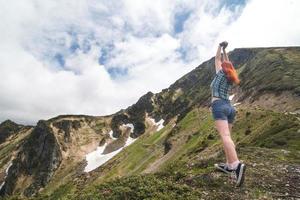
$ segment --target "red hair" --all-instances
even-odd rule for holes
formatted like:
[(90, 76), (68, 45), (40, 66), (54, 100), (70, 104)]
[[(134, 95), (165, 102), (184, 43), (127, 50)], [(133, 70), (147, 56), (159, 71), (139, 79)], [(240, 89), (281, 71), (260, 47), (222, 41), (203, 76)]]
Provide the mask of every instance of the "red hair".
[(221, 65), (224, 72), (225, 73), (228, 80), (233, 83), (238, 84), (240, 83), (240, 81), (238, 77), (238, 75), (235, 69), (230, 61), (224, 61)]

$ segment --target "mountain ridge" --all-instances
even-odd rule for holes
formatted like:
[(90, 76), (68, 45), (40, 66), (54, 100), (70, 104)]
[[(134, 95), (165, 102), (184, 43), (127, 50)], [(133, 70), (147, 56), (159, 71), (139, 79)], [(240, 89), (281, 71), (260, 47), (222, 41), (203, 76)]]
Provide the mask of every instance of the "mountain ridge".
[[(139, 138), (140, 141), (149, 140), (150, 145), (140, 144), (137, 140), (133, 145), (146, 145), (144, 149), (140, 149), (141, 152), (149, 147), (153, 148), (151, 142), (156, 141), (159, 148), (154, 151), (150, 160), (140, 158), (140, 168), (128, 167), (127, 172), (132, 174), (136, 169), (139, 173), (143, 172), (154, 173), (165, 167), (170, 160), (175, 159), (180, 149), (196, 136), (204, 139), (197, 145), (193, 144), (192, 152), (215, 151), (211, 143), (217, 138), (215, 134), (210, 127), (194, 125), (195, 121), (201, 124), (205, 121), (212, 126), (207, 109), (210, 104), (210, 93), (209, 86), (214, 74), (213, 57), (180, 78), (168, 87), (156, 94), (149, 92), (144, 95), (134, 104), (113, 114), (104, 116), (68, 115), (61, 115), (45, 121), (39, 121), (37, 126), (28, 128), (25, 136), (20, 137), (17, 142), (21, 148), (15, 149), (5, 140), (0, 149), (0, 159), (8, 166), (8, 160), (13, 160), (12, 165), (9, 169), (2, 188), (0, 194), (5, 195), (21, 194), (27, 196), (37, 195), (44, 190), (53, 191), (56, 187), (54, 182), (61, 182), (60, 177), (69, 184), (73, 178), (80, 189), (84, 184), (101, 182), (98, 177), (110, 176), (106, 170), (122, 164), (119, 154), (102, 166), (87, 174), (81, 172), (86, 164), (85, 155), (97, 147), (107, 143), (106, 153), (110, 153), (123, 147), (125, 142), (129, 138)], [(299, 83), (300, 47), (275, 47), (273, 48), (238, 48), (229, 53), (229, 57), (239, 73), (242, 81), (241, 86), (233, 88), (233, 103), (243, 103), (239, 106), (239, 110), (266, 109), (271, 109), (287, 115), (291, 112), (298, 112), (300, 108), (300, 90)], [(36, 163), (23, 168), (35, 169), (34, 173), (22, 172), (20, 164), (25, 163), (29, 164), (30, 151), (44, 153), (46, 158), (53, 159), (53, 163), (45, 161), (43, 166)], [(44, 136), (50, 142), (48, 151), (44, 149), (43, 142), (37, 142), (31, 145), (30, 141), (38, 139), (36, 135), (41, 129), (39, 136)], [(157, 131), (155, 123), (163, 119), (165, 127), (162, 131)], [(14, 154), (1, 158), (2, 150), (10, 149)], [(277, 142), (283, 146), (292, 144), (290, 139), (286, 139), (282, 141)], [(248, 124), (244, 133), (254, 132)], [(122, 150), (123, 155), (134, 146), (130, 146)], [(289, 136), (298, 140), (298, 136), (291, 132)], [(192, 124), (185, 132), (184, 123)], [(132, 124), (132, 128), (121, 127), (127, 124)], [(296, 130), (297, 124), (294, 124), (291, 130)], [(268, 132), (263, 140), (269, 140)], [(287, 118), (286, 121), (292, 122), (294, 118)], [(187, 120), (193, 112), (192, 121)], [(262, 111), (268, 113), (263, 115), (273, 116), (267, 111)], [(29, 186), (22, 189), (21, 184)], [(248, 123), (243, 122), (242, 128)], [(254, 113), (263, 112), (255, 110)], [(261, 122), (255, 122), (258, 126)], [(285, 123), (284, 128), (289, 127)], [(254, 137), (260, 138), (259, 134)]]

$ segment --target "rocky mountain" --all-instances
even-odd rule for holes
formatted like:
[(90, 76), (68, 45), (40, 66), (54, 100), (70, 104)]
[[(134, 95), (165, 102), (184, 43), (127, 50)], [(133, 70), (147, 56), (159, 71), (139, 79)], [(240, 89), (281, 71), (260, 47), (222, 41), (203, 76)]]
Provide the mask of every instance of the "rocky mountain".
[(214, 58), (206, 61), (165, 89), (156, 94), (149, 92), (140, 98), (135, 104), (112, 115), (102, 116), (66, 115), (39, 121), (35, 127), (22, 126), (9, 121), (3, 122), (0, 126), (0, 194), (4, 198), (19, 199), (29, 198), (38, 199), (202, 199), (275, 199), (279, 198), (296, 199), (300, 197), (300, 47), (280, 47), (276, 48), (252, 48), (236, 49), (228, 54), (239, 74), (242, 83), (232, 91), (232, 101), (238, 112), (233, 134), (241, 159), (249, 165), (244, 188), (236, 189), (228, 177), (213, 170), (213, 162), (222, 162), (223, 152), (209, 109), (210, 103), (210, 90), (209, 85), (214, 75)]

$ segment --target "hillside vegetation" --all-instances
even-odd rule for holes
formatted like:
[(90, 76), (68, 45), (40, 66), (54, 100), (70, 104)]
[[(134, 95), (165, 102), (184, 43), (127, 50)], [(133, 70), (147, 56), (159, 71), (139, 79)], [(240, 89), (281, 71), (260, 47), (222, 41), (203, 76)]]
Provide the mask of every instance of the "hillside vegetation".
[[(99, 177), (86, 185), (69, 183), (61, 186), (50, 195), (42, 195), (37, 199), (142, 199), (221, 199), (225, 198), (232, 199), (258, 199), (299, 198), (300, 174), (300, 119), (298, 115), (286, 114), (271, 111), (239, 108), (239, 112), (236, 123), (233, 129), (233, 138), (237, 143), (237, 147), (241, 160), (246, 163), (248, 167), (245, 185), (241, 188), (235, 188), (232, 180), (226, 175), (215, 171), (213, 164), (217, 162), (224, 162), (224, 156), (218, 136), (213, 127), (213, 122), (208, 109), (195, 109), (188, 113), (184, 119), (176, 126), (176, 132), (170, 131), (171, 127), (167, 126), (160, 131), (155, 133), (148, 137), (142, 137), (110, 161), (119, 163), (113, 170), (108, 172), (105, 177)], [(171, 153), (171, 157), (163, 162), (152, 173), (140, 173), (151, 166), (151, 161), (167, 156)], [(173, 147), (168, 153), (164, 154), (164, 143), (167, 139), (173, 141)]]
[[(245, 185), (237, 189), (229, 176), (214, 170), (213, 163), (224, 162), (224, 154), (219, 136), (215, 129), (210, 110), (210, 92), (209, 85), (214, 75), (213, 58), (203, 63), (167, 88), (156, 94), (149, 92), (140, 98), (136, 103), (110, 116), (99, 117), (83, 116), (62, 116), (45, 121), (45, 131), (39, 131), (47, 138), (55, 138), (54, 145), (49, 145), (47, 152), (56, 152), (58, 156), (49, 158), (60, 161), (55, 168), (48, 162), (46, 169), (37, 166), (33, 171), (37, 178), (26, 172), (26, 187), (32, 183), (38, 183), (37, 187), (25, 194), (20, 184), (17, 190), (13, 187), (7, 199), (132, 199), (300, 199), (300, 64), (300, 47), (284, 47), (280, 48), (268, 48), (236, 49), (228, 54), (241, 77), (241, 85), (232, 89), (234, 96), (232, 103), (237, 103), (237, 115), (232, 134), (240, 158), (247, 166)], [(24, 134), (17, 134), (19, 139), (5, 139), (0, 149), (1, 169), (3, 173), (11, 161), (16, 157), (7, 177), (19, 177), (20, 163), (26, 168), (28, 163), (21, 159), (22, 155), (36, 155), (27, 153), (32, 149), (40, 149), (40, 145), (27, 142), (35, 139), (34, 135), (41, 125), (23, 129)], [(100, 145), (111, 140), (107, 133), (111, 130), (117, 139), (110, 144), (111, 149), (121, 148), (123, 139), (129, 137), (138, 138), (135, 142), (128, 146), (103, 165), (88, 173), (82, 172), (86, 163), (84, 153), (90, 152)], [(157, 120), (165, 119), (164, 128), (158, 131), (149, 118)], [(130, 133), (120, 128), (124, 124), (133, 124), (134, 130)], [(14, 144), (19, 144), (21, 148), (15, 149)], [(42, 184), (37, 180), (45, 180)], [(31, 156), (25, 156), (29, 161)]]

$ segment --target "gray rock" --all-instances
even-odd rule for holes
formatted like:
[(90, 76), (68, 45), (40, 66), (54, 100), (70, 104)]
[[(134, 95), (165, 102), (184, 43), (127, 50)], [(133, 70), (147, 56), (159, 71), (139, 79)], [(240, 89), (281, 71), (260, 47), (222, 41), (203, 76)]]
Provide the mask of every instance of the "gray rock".
[(21, 192), (26, 196), (31, 196), (37, 193), (40, 188), (45, 187), (50, 180), (53, 174), (60, 164), (62, 159), (62, 156), (60, 150), (59, 145), (52, 130), (49, 125), (46, 121), (40, 120), (31, 134), (22, 146), (21, 150), (13, 161), (13, 163), (9, 170), (5, 183), (0, 193), (1, 196), (14, 194), (15, 190), (17, 186), (16, 183), (21, 177), (25, 177), (32, 180), (31, 186), (25, 186)]

